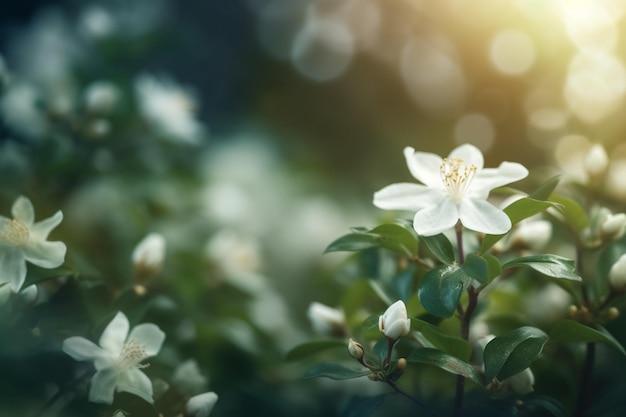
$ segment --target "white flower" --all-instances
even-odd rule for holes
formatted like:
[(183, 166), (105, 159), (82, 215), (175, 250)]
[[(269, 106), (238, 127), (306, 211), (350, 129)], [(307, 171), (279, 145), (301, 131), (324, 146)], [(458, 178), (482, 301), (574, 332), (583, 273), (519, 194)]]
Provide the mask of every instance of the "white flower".
[(622, 291), (626, 289), (626, 254), (624, 254), (611, 266), (608, 277), (609, 277), (610, 286), (619, 291)]
[(205, 389), (208, 382), (207, 377), (202, 374), (197, 362), (191, 358), (177, 366), (171, 379), (171, 382), (178, 387), (180, 391), (186, 394), (193, 394), (201, 392)]
[(465, 144), (456, 148), (444, 159), (432, 153), (417, 152), (409, 146), (403, 150), (411, 174), (424, 184), (398, 183), (387, 186), (374, 194), (374, 205), (380, 208), (390, 210), (405, 210), (416, 211), (413, 224), (418, 234), (425, 236), (435, 235), (455, 226), (459, 220), (468, 229), (488, 234), (502, 234), (511, 229), (511, 221), (504, 212), (486, 201), (490, 191), (495, 188), (525, 178), (528, 174), (527, 169), (519, 163), (504, 162), (497, 168), (483, 168), (484, 161), (481, 151), (473, 145)]
[(398, 300), (387, 309), (383, 315), (379, 316), (379, 329), (388, 339), (396, 340), (408, 334), (410, 330), (411, 323), (407, 316), (406, 306), (402, 300)]
[(186, 413), (191, 416), (196, 417), (208, 417), (215, 405), (218, 399), (218, 395), (213, 392), (208, 392), (201, 394), (197, 395), (189, 399), (186, 404)]
[(43, 268), (56, 268), (63, 264), (66, 252), (66, 245), (61, 242), (47, 242), (48, 234), (64, 219), (61, 211), (57, 211), (53, 216), (36, 223), (34, 221), (35, 216), (32, 204), (27, 197), (19, 196), (12, 206), (13, 220), (0, 216), (0, 272), (0, 283), (6, 282), (10, 283), (13, 292), (18, 292), (24, 283), (26, 276), (26, 261)]
[(156, 233), (150, 233), (140, 242), (137, 245), (133, 251), (132, 255), (132, 259), (136, 272), (141, 275), (153, 275), (159, 272), (162, 268), (165, 256), (166, 244), (165, 238), (161, 235)]
[(352, 357), (358, 360), (362, 360), (364, 356), (364, 349), (363, 345), (355, 341), (351, 338), (349, 340), (348, 347), (348, 351), (351, 357)]
[(524, 395), (529, 393), (533, 391), (534, 384), (535, 380), (534, 375), (530, 368), (527, 368), (522, 371), (502, 381), (502, 385), (503, 389), (509, 389), (513, 392), (519, 395)]
[(330, 307), (318, 302), (311, 302), (307, 311), (307, 316), (311, 323), (316, 333), (323, 335), (331, 335), (335, 334), (343, 335), (346, 331), (346, 318), (343, 310)]
[(196, 106), (196, 99), (192, 92), (179, 86), (171, 80), (142, 74), (135, 82), (134, 87), (138, 98), (140, 110), (145, 119), (157, 128), (166, 139), (192, 144), (199, 144), (206, 133), (204, 126), (195, 118)]
[(151, 381), (140, 369), (146, 366), (140, 363), (145, 359), (158, 354), (166, 335), (154, 324), (146, 323), (135, 326), (129, 334), (129, 322), (127, 318), (122, 312), (118, 312), (112, 321), (106, 327), (99, 340), (99, 346), (82, 337), (70, 337), (63, 342), (62, 350), (77, 361), (93, 360), (96, 371), (92, 379), (89, 395), (89, 401), (100, 403), (112, 404), (115, 390), (132, 393), (142, 398), (148, 402), (153, 403), (153, 389)]

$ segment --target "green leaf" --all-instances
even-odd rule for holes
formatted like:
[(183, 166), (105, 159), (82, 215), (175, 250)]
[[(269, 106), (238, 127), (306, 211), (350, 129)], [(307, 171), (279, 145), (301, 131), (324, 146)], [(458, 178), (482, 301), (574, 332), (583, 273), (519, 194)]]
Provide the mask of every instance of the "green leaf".
[[(555, 206), (555, 204), (549, 201), (542, 201), (527, 197), (515, 201), (508, 206), (503, 210), (509, 217), (513, 226), (522, 220), (542, 212), (551, 207)], [(491, 234), (486, 235), (482, 243), (480, 251), (481, 254), (485, 252), (506, 235), (506, 234), (491, 235)]]
[(325, 253), (340, 251), (361, 251), (376, 247), (380, 247), (388, 249), (408, 257), (413, 257), (417, 255), (418, 249), (418, 244), (416, 236), (404, 227), (394, 224), (384, 224), (369, 230), (362, 228), (352, 228), (352, 233), (343, 236), (335, 240), (326, 248)]
[(423, 242), (434, 256), (444, 264), (451, 264), (455, 262), (455, 256), (452, 244), (450, 242), (445, 235), (441, 234), (431, 236), (420, 236), (421, 241)]
[(476, 280), (483, 284), (487, 284), (489, 279), (488, 272), (488, 266), (486, 260), (475, 254), (469, 253), (465, 259), (465, 261), (461, 267), (466, 274)]
[(444, 352), (452, 355), (464, 361), (469, 361), (472, 351), (471, 345), (465, 340), (459, 337), (452, 336), (443, 332), (435, 326), (422, 320), (412, 318), (411, 320), (413, 329), (419, 330), (432, 346)]
[(558, 184), (561, 175), (555, 175), (547, 180), (536, 189), (536, 190), (529, 194), (529, 197), (538, 200), (548, 200), (550, 196)]
[(485, 254), (481, 256), (487, 263), (488, 277), (488, 282), (490, 282), (495, 278), (501, 274), (502, 268), (499, 260), (496, 256), (489, 254)]
[(63, 265), (59, 267), (51, 269), (47, 269), (39, 267), (35, 265), (29, 264), (28, 266), (26, 279), (22, 288), (25, 288), (33, 284), (36, 284), (44, 281), (61, 277), (70, 276), (77, 273)]
[(546, 415), (543, 413), (539, 413), (538, 408), (545, 411), (549, 415), (555, 417), (567, 417), (568, 413), (564, 406), (557, 399), (547, 396), (543, 396), (532, 394), (524, 397), (523, 400), (523, 404), (521, 408), (522, 416), (529, 416)]
[(286, 356), (286, 360), (289, 361), (298, 360), (315, 354), (319, 352), (334, 348), (342, 347), (347, 350), (347, 345), (344, 341), (340, 340), (321, 340), (317, 341), (309, 342), (296, 346), (289, 351)]
[(563, 216), (566, 223), (571, 226), (574, 230), (579, 231), (585, 228), (588, 223), (588, 218), (584, 209), (575, 201), (569, 198), (559, 195), (552, 194), (549, 200), (558, 203), (556, 207)]
[(568, 343), (576, 342), (583, 343), (603, 342), (613, 347), (626, 356), (626, 351), (622, 345), (605, 329), (601, 326), (597, 326), (593, 328), (572, 320), (564, 320), (557, 323), (552, 330), (550, 334), (550, 340), (555, 342)]
[(582, 281), (582, 278), (575, 273), (575, 264), (573, 260), (556, 255), (550, 254), (545, 254), (543, 255), (534, 255), (518, 258), (508, 262), (502, 265), (502, 269), (506, 269), (523, 266), (527, 266), (545, 275), (550, 277), (575, 281)]
[(343, 380), (357, 378), (370, 374), (371, 371), (364, 369), (353, 369), (337, 363), (331, 362), (323, 362), (314, 366), (305, 372), (305, 374), (301, 377), (304, 379), (310, 379), (320, 377), (325, 377), (337, 380)]
[(458, 302), (462, 293), (467, 287), (471, 281), (471, 277), (466, 274), (461, 268), (455, 265), (443, 265), (435, 268), (427, 272), (420, 280), (418, 290), (418, 296), (424, 308), (431, 314), (441, 317), (448, 317), (452, 316), (457, 307)]
[(525, 326), (509, 332), (495, 338), (486, 345), (484, 352), (485, 374), (487, 381), (492, 381), (494, 377), (501, 381), (520, 372), (529, 367), (532, 362), (538, 357), (548, 339), (548, 335), (541, 330), (530, 326)]
[(417, 348), (406, 358), (408, 362), (434, 365), (439, 368), (450, 373), (463, 376), (479, 385), (484, 385), (480, 376), (470, 363), (465, 362), (454, 356), (448, 354), (437, 349), (429, 348)]

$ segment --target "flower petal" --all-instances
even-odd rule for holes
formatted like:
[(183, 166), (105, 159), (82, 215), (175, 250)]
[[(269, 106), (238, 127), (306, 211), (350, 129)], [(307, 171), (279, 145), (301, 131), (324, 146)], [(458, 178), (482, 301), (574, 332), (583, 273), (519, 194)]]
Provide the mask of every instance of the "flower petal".
[(426, 236), (431, 236), (436, 235), (455, 226), (455, 225), (459, 219), (459, 211), (457, 206), (451, 199), (444, 199), (439, 204), (425, 208), (417, 212), (414, 218), (413, 227), (419, 235)]
[(165, 334), (157, 325), (150, 323), (144, 323), (134, 327), (131, 332), (128, 338), (133, 339), (139, 344), (143, 345), (145, 348), (148, 356), (153, 356), (157, 354), (161, 348), (165, 338)]
[(498, 168), (489, 168), (478, 171), (472, 181), (470, 192), (470, 197), (485, 199), (491, 190), (498, 187), (523, 179), (528, 175), (528, 170), (522, 165), (518, 163), (508, 162), (502, 162)]
[(30, 230), (31, 239), (36, 240), (46, 240), (50, 232), (56, 227), (60, 224), (63, 219), (63, 213), (59, 210), (52, 216), (44, 220), (38, 222), (33, 225)]
[(122, 312), (118, 312), (111, 322), (107, 325), (102, 334), (99, 343), (101, 347), (114, 357), (117, 357), (121, 352), (127, 337), (129, 330), (129, 322), (126, 316)]
[(404, 154), (408, 168), (413, 176), (421, 182), (429, 187), (439, 188), (443, 188), (443, 186), (440, 175), (440, 168), (443, 161), (441, 157), (433, 153), (417, 152), (411, 147), (406, 147), (404, 150)]
[(24, 256), (26, 260), (34, 264), (43, 268), (55, 268), (63, 264), (66, 252), (66, 245), (61, 242), (56, 242), (38, 241), (36, 242), (30, 242), (23, 250)]
[(148, 377), (138, 368), (132, 368), (120, 374), (117, 383), (117, 390), (131, 393), (140, 397), (149, 403), (153, 403), (153, 388), (152, 383)]
[(475, 146), (470, 144), (464, 144), (459, 146), (450, 152), (449, 158), (459, 158), (463, 160), (464, 165), (469, 166), (474, 165), (478, 171), (482, 170), (484, 166), (484, 160), (482, 152)]
[(94, 343), (83, 337), (75, 336), (64, 340), (62, 346), (62, 351), (69, 355), (74, 359), (79, 361), (92, 360), (103, 355), (103, 350)]
[(17, 247), (6, 245), (2, 245), (0, 252), (0, 281), (4, 282), (8, 282), (11, 284), (13, 292), (18, 292), (24, 283), (27, 270), (24, 255), (22, 249)]
[(13, 218), (19, 220), (27, 226), (32, 226), (34, 222), (35, 215), (34, 214), (34, 208), (30, 200), (23, 196), (17, 198), (12, 207), (12, 212)]
[(441, 200), (442, 194), (438, 190), (434, 190), (419, 184), (409, 183), (396, 183), (385, 187), (374, 194), (373, 204), (379, 208), (389, 210), (400, 210), (415, 211), (436, 203)]
[(215, 405), (218, 399), (218, 395), (213, 392), (207, 392), (195, 396), (190, 398), (187, 402), (185, 408), (188, 415), (195, 417), (208, 417)]
[(471, 230), (487, 234), (502, 234), (508, 232), (512, 226), (510, 219), (503, 211), (497, 208), (487, 201), (478, 199), (465, 199), (461, 202), (460, 209), (460, 219), (463, 226)]
[(92, 378), (91, 382), (91, 386), (89, 394), (89, 401), (98, 403), (111, 404), (113, 403), (114, 394), (118, 377), (118, 372), (112, 368), (105, 368), (96, 372)]

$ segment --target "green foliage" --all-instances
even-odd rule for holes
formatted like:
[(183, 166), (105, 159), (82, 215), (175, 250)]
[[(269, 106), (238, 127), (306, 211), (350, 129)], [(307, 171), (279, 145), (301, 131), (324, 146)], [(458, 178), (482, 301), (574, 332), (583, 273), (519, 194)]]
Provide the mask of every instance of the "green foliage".
[(325, 377), (337, 380), (342, 380), (358, 378), (370, 374), (371, 371), (364, 369), (356, 369), (332, 362), (322, 362), (317, 364), (305, 372), (302, 378), (305, 379), (309, 379), (321, 377)]
[(347, 346), (346, 342), (341, 340), (332, 339), (330, 340), (321, 340), (304, 343), (296, 346), (287, 353), (285, 359), (288, 361), (293, 361), (302, 359), (330, 349), (342, 348), (347, 349)]
[(529, 367), (532, 363), (539, 355), (548, 339), (548, 335), (540, 329), (528, 326), (524, 326), (499, 336), (490, 341), (486, 346), (484, 352), (485, 374), (487, 381), (491, 381), (495, 378), (501, 381), (520, 372)]
[(454, 263), (456, 259), (452, 245), (448, 239), (444, 234), (440, 234), (432, 236), (421, 236), (419, 237), (421, 241), (439, 261), (445, 264), (450, 264)]
[(424, 336), (432, 345), (434, 347), (446, 353), (454, 356), (466, 362), (470, 360), (472, 349), (468, 341), (458, 337), (447, 334), (431, 324), (419, 319), (411, 319), (412, 323), (412, 328), (421, 332)]
[(481, 377), (472, 365), (454, 356), (448, 354), (437, 349), (429, 348), (417, 348), (406, 358), (408, 362), (427, 364), (435, 366), (443, 370), (453, 374), (460, 375), (474, 382), (479, 385), (484, 385)]
[(534, 255), (518, 258), (508, 262), (502, 265), (502, 270), (522, 266), (527, 266), (549, 277), (554, 278), (576, 281), (582, 281), (581, 277), (575, 273), (576, 269), (575, 264), (573, 260), (556, 255), (550, 254), (546, 254), (542, 255)]
[(582, 231), (587, 225), (589, 221), (586, 213), (579, 203), (572, 199), (561, 195), (554, 194), (550, 196), (550, 201), (557, 203), (556, 207), (558, 211), (563, 217), (564, 222), (574, 230), (578, 232)]
[(461, 267), (454, 265), (445, 265), (434, 268), (429, 271), (421, 278), (418, 289), (418, 295), (422, 304), (427, 311), (432, 314), (439, 317), (449, 317), (453, 315), (457, 307), (460, 297), (463, 292), (471, 282), (472, 278)]
[(465, 259), (465, 261), (461, 267), (466, 274), (472, 278), (476, 280), (482, 284), (487, 284), (490, 278), (489, 267), (487, 261), (484, 257), (476, 255), (477, 254), (469, 253)]
[(626, 351), (619, 341), (616, 340), (606, 329), (599, 325), (592, 327), (583, 324), (572, 320), (564, 320), (557, 323), (552, 330), (550, 334), (550, 341), (564, 343), (590, 343), (601, 342), (613, 347), (626, 356)]
[(396, 224), (385, 224), (376, 227), (370, 230), (365, 230), (362, 228), (356, 228), (352, 229), (352, 233), (347, 234), (335, 240), (326, 248), (325, 252), (350, 251), (362, 251), (369, 248), (380, 247), (388, 249), (404, 256), (411, 257), (416, 256), (418, 251), (418, 245), (416, 237), (408, 229)]

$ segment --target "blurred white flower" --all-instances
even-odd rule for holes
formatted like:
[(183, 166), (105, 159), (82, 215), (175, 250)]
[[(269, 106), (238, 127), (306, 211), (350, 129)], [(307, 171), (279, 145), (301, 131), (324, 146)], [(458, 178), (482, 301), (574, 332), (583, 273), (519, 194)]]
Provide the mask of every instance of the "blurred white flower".
[(612, 288), (619, 291), (622, 291), (626, 289), (626, 254), (620, 257), (611, 267), (609, 271), (609, 282)]
[(38, 222), (34, 222), (35, 217), (33, 205), (28, 198), (21, 196), (16, 199), (12, 207), (13, 220), (0, 216), (0, 272), (1, 270), (0, 283), (8, 282), (11, 286), (12, 291), (18, 292), (24, 283), (26, 276), (26, 261), (32, 263), (40, 267), (49, 269), (59, 267), (65, 260), (66, 246), (63, 242), (47, 242), (48, 235), (63, 219), (62, 211), (57, 211), (53, 216)]
[(79, 21), (78, 26), (83, 35), (89, 38), (95, 39), (99, 39), (107, 37), (113, 34), (115, 29), (116, 23), (114, 18), (109, 11), (101, 7), (95, 5), (91, 5), (83, 9), (79, 17)]
[(307, 311), (307, 316), (312, 325), (315, 332), (321, 335), (325, 335), (330, 336), (335, 335), (340, 336), (345, 334), (346, 330), (346, 317), (342, 309), (333, 308), (318, 302), (311, 302)]
[(181, 392), (187, 395), (193, 395), (204, 391), (208, 383), (208, 379), (201, 372), (197, 362), (193, 359), (189, 359), (178, 365), (174, 371), (171, 380), (172, 384), (176, 385)]
[(144, 118), (159, 131), (165, 139), (177, 142), (191, 144), (199, 144), (207, 133), (205, 127), (196, 118), (197, 99), (191, 90), (182, 87), (170, 79), (162, 77), (159, 78), (145, 74), (140, 76), (135, 80), (134, 87), (138, 102), (140, 111)]
[(10, 84), (0, 98), (0, 110), (3, 120), (9, 128), (18, 134), (30, 139), (40, 139), (45, 133), (48, 125), (45, 115), (39, 106), (40, 98), (38, 91), (30, 84), (21, 82)]
[(502, 385), (503, 389), (508, 389), (519, 395), (524, 395), (529, 393), (533, 391), (534, 384), (535, 380), (534, 375), (530, 368), (527, 368), (522, 371), (502, 381)]
[(604, 218), (601, 223), (600, 230), (600, 236), (606, 240), (613, 240), (618, 239), (623, 236), (626, 231), (626, 213), (620, 213), (614, 214), (608, 213)]
[(490, 234), (502, 234), (510, 230), (511, 222), (506, 214), (486, 201), (491, 189), (525, 178), (528, 174), (527, 169), (519, 163), (504, 162), (497, 168), (485, 169), (482, 152), (473, 145), (465, 144), (456, 148), (444, 159), (432, 153), (416, 152), (412, 147), (405, 147), (404, 154), (411, 174), (425, 185), (410, 183), (398, 183), (387, 186), (374, 194), (374, 205), (380, 208), (390, 210), (407, 210), (416, 211), (413, 225), (418, 234), (425, 236), (435, 235), (454, 227), (459, 220), (467, 229)]
[(601, 144), (595, 143), (589, 149), (585, 155), (583, 161), (583, 168), (584, 170), (592, 181), (602, 179), (608, 169), (610, 160), (605, 148)]
[(155, 233), (149, 233), (134, 249), (132, 255), (132, 259), (136, 273), (140, 276), (152, 276), (160, 272), (163, 266), (166, 248), (166, 243), (165, 239), (161, 234)]
[(153, 388), (150, 379), (140, 370), (146, 366), (140, 363), (147, 358), (154, 356), (159, 352), (165, 338), (165, 333), (152, 323), (144, 323), (136, 326), (129, 332), (129, 322), (127, 318), (122, 312), (118, 312), (114, 318), (107, 326), (100, 337), (99, 346), (82, 337), (76, 336), (65, 339), (63, 343), (62, 350), (76, 360), (81, 361), (94, 361), (96, 372), (92, 378), (89, 396), (90, 401), (99, 403), (112, 404), (115, 391), (129, 392), (140, 397), (149, 403), (153, 403)]
[(396, 340), (407, 335), (410, 331), (411, 323), (407, 316), (406, 306), (402, 300), (398, 300), (385, 311), (383, 315), (379, 316), (379, 329), (388, 339)]
[(83, 94), (83, 100), (85, 108), (90, 112), (99, 113), (107, 113), (114, 109), (120, 98), (121, 93), (117, 85), (107, 80), (99, 80), (91, 83), (85, 87)]
[(208, 417), (215, 405), (218, 399), (218, 395), (213, 392), (208, 392), (201, 394), (197, 395), (189, 399), (186, 404), (185, 408), (187, 415), (194, 417)]

